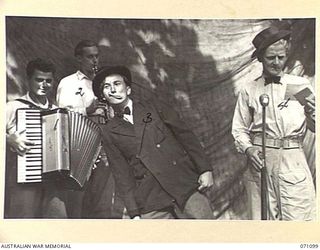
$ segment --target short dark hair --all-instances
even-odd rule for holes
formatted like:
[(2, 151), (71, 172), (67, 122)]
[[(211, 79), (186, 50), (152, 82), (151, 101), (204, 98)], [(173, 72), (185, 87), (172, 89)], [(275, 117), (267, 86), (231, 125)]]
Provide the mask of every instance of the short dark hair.
[(50, 72), (53, 74), (55, 73), (55, 69), (54, 65), (50, 62), (40, 58), (36, 58), (36, 59), (29, 61), (26, 68), (26, 73), (28, 78), (30, 79), (36, 70), (38, 70), (44, 72)]
[(77, 56), (82, 55), (83, 53), (83, 48), (88, 47), (98, 47), (97, 43), (94, 42), (90, 40), (83, 40), (79, 42), (76, 46), (74, 51), (74, 55)]

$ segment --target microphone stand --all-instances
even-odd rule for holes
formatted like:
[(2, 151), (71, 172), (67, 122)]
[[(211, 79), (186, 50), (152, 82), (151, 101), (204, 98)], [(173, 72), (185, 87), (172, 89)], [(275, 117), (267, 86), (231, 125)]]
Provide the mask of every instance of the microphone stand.
[(261, 219), (263, 220), (267, 220), (269, 219), (268, 212), (269, 201), (268, 196), (268, 186), (266, 162), (266, 142), (265, 144), (266, 138), (266, 106), (267, 106), (269, 102), (269, 98), (267, 95), (263, 95), (261, 96), (260, 97), (260, 102), (262, 106), (262, 135), (262, 165), (263, 163), (261, 170)]

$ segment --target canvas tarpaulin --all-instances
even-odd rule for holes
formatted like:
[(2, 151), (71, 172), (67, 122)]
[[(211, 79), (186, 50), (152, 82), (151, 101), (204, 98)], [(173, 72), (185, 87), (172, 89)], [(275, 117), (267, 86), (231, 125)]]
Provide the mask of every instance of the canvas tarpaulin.
[[(59, 80), (78, 69), (73, 53), (75, 45), (82, 39), (96, 40), (100, 46), (100, 65), (126, 65), (133, 71), (133, 94), (138, 98), (146, 98), (152, 93), (178, 111), (200, 140), (210, 160), (216, 185), (209, 192), (216, 219), (247, 219), (246, 195), (242, 179), (246, 166), (246, 158), (236, 152), (231, 133), (231, 123), (237, 94), (240, 88), (261, 74), (261, 64), (250, 57), (254, 49), (251, 41), (258, 32), (280, 20), (181, 20), (99, 19), (24, 17), (6, 17), (7, 75), (7, 101), (22, 94), (26, 91), (24, 70), (28, 61), (37, 57), (50, 59), (57, 66), (55, 90)], [(314, 79), (314, 24), (314, 19), (291, 19), (285, 21), (293, 31), (292, 55), (288, 62), (287, 71)], [(308, 133), (306, 147), (308, 159), (314, 172), (314, 135)]]

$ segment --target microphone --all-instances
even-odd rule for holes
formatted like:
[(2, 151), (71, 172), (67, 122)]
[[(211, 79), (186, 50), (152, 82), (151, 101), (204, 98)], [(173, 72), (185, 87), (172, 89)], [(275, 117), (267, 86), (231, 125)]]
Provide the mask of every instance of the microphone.
[(268, 106), (269, 102), (269, 96), (266, 94), (262, 94), (259, 98), (260, 104), (264, 107)]

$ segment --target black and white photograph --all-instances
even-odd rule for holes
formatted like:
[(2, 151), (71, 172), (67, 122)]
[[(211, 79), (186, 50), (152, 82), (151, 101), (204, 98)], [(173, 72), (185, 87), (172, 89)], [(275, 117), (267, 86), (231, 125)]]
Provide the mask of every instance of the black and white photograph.
[(6, 153), (4, 207), (3, 219), (122, 219), (126, 220), (163, 219), (236, 220), (317, 221), (316, 192), (315, 143), (315, 18), (223, 19), (150, 19), (128, 18), (86, 18), (11, 16), (5, 16), (6, 73)]

